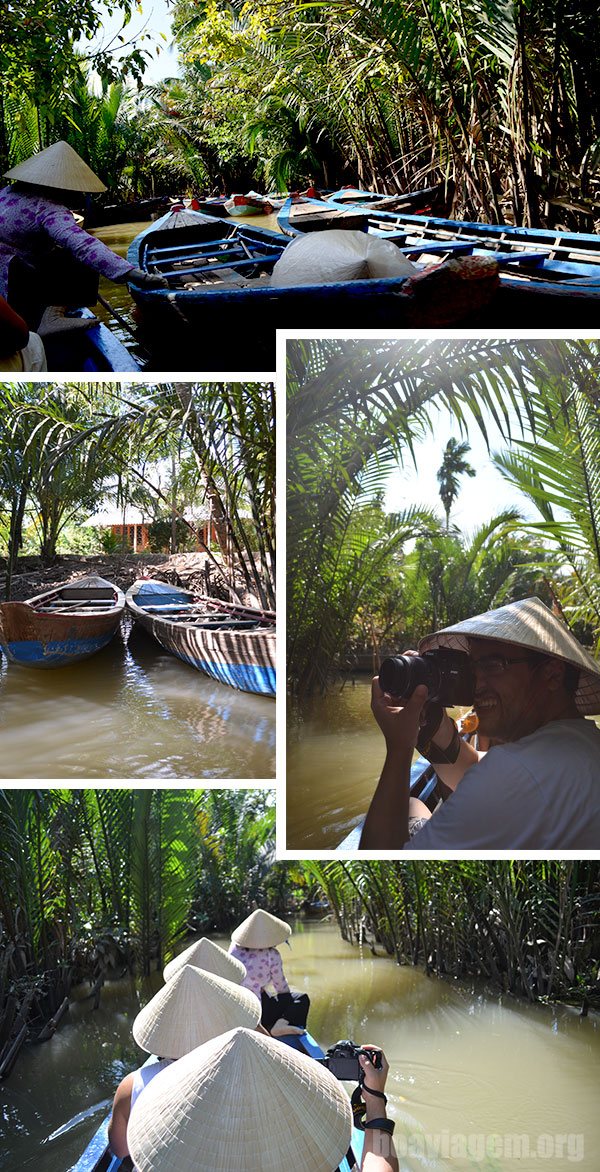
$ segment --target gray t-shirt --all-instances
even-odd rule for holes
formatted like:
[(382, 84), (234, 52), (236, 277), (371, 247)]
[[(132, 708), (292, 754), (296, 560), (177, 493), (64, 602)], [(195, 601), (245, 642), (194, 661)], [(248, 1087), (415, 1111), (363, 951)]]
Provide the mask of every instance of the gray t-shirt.
[(523, 739), (491, 749), (481, 761), (469, 769), (452, 795), (418, 833), (402, 848), (407, 851), (465, 849), (600, 849), (600, 731), (592, 721), (583, 719), (554, 720)]

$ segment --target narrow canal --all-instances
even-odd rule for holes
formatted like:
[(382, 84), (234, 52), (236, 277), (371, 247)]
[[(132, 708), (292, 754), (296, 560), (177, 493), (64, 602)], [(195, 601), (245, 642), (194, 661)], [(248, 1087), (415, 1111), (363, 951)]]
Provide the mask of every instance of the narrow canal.
[(8, 779), (32, 778), (47, 779), (163, 779), (272, 778), (275, 774), (275, 704), (271, 698), (248, 694), (215, 682), (163, 649), (144, 632), (134, 626), (126, 644), (120, 633), (99, 653), (72, 666), (42, 671), (9, 664), (0, 656), (0, 777)]
[[(280, 948), (289, 981), (311, 996), (310, 1030), (325, 1047), (342, 1038), (383, 1045), (390, 1062), (388, 1109), (395, 1120), (401, 1172), (474, 1172), (508, 1172), (515, 1167), (515, 1143), (518, 1136), (520, 1172), (535, 1172), (541, 1161), (554, 1168), (578, 1167), (594, 1172), (600, 1165), (600, 1125), (597, 1102), (597, 1073), (600, 1056), (600, 1021), (594, 1016), (583, 1019), (566, 1007), (535, 1006), (487, 994), (483, 989), (423, 976), (422, 971), (397, 967), (390, 958), (366, 955), (342, 941), (334, 924), (296, 924), (291, 948)], [(126, 980), (107, 985), (96, 1012), (82, 990), (52, 1041), (23, 1051), (8, 1081), (1, 1085), (0, 1169), (64, 1172), (74, 1164), (106, 1113), (116, 1084), (143, 1057), (131, 1039), (131, 1024), (137, 1012), (162, 982), (158, 974), (140, 988)], [(461, 1154), (462, 1137), (470, 1137), (470, 1154)], [(495, 1155), (477, 1149), (487, 1141)]]

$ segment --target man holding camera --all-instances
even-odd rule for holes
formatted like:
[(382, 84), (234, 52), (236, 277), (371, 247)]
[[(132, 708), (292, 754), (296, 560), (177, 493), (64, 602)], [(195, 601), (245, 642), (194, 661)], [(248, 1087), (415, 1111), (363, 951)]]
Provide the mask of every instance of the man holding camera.
[[(529, 598), (469, 619), (424, 638), (419, 646), (420, 662), (412, 677), (420, 673), (428, 681), (392, 695), (373, 680), (372, 710), (386, 740), (386, 761), (367, 816), (360, 843), (360, 849), (448, 850), (513, 849), (597, 849), (600, 845), (600, 730), (584, 716), (600, 713), (600, 667), (557, 617), (537, 598)], [(430, 760), (443, 782), (454, 792), (409, 841), (409, 814), (418, 812), (410, 808), (409, 775), (415, 745)], [(465, 670), (460, 667), (460, 654), (468, 658), (472, 681), (472, 701), (479, 720), (479, 732), (496, 744), (484, 755), (463, 740), (441, 703), (464, 703)], [(449, 652), (459, 653), (458, 669), (448, 668)], [(460, 680), (460, 696), (451, 696), (454, 677)], [(441, 681), (435, 663), (436, 651), (442, 660)], [(383, 681), (387, 690), (389, 680), (382, 667)]]

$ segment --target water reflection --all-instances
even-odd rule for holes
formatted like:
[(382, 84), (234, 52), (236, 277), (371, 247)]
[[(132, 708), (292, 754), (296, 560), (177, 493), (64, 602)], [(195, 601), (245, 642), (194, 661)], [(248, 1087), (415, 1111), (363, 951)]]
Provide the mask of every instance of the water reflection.
[[(342, 941), (333, 925), (297, 924), (290, 949), (282, 949), (285, 970), (292, 985), (308, 992), (311, 998), (310, 1029), (322, 1044), (329, 1045), (341, 1038), (383, 1044), (390, 1060), (389, 1109), (397, 1124), (396, 1135), (430, 1136), (521, 1133), (532, 1137), (576, 1133), (584, 1137), (585, 1155), (579, 1166), (595, 1171), (600, 1135), (597, 1106), (597, 1067), (600, 1054), (600, 1025), (596, 1017), (582, 1019), (566, 1007), (533, 1006), (427, 976), (419, 970), (396, 966), (389, 958), (364, 954)], [(139, 987), (129, 980), (108, 983), (96, 1012), (83, 990), (51, 1042), (24, 1050), (9, 1080), (0, 1086), (4, 1122), (0, 1129), (0, 1169), (34, 1167), (40, 1172), (63, 1172), (75, 1162), (104, 1115), (103, 1101), (111, 1097), (117, 1082), (143, 1057), (130, 1036), (134, 1015), (160, 985), (159, 974)], [(515, 1160), (455, 1159), (417, 1154), (401, 1160), (402, 1171), (459, 1172), (480, 1168), (510, 1172)], [(520, 1159), (520, 1172), (536, 1172), (538, 1158)], [(70, 1121), (74, 1126), (47, 1144), (42, 1141)], [(552, 1167), (569, 1167), (568, 1162), (554, 1160)]]
[(72, 666), (42, 672), (3, 663), (0, 680), (0, 776), (7, 778), (235, 778), (246, 779), (274, 777), (275, 706), (269, 698), (242, 693), (213, 681), (162, 650), (155, 641), (135, 627), (126, 647), (120, 635), (95, 656)]
[(354, 685), (350, 682), (341, 690), (332, 691), (323, 697), (315, 697), (301, 705), (293, 704), (288, 715), (287, 776), (287, 845), (289, 849), (334, 849), (348, 832), (364, 818), (382, 766), (384, 757), (382, 736), (370, 712), (370, 679), (360, 677)]

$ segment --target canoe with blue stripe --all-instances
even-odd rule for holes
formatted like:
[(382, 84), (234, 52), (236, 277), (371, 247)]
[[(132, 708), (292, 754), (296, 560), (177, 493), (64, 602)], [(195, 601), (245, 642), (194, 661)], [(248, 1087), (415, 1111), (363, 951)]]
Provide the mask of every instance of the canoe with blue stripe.
[(296, 237), (323, 228), (323, 216), (327, 218), (326, 227), (352, 227), (390, 241), (421, 270), (444, 261), (472, 256), (493, 258), (499, 266), (498, 290), (481, 312), (474, 306), (461, 324), (501, 326), (597, 326), (600, 312), (600, 236), (446, 220), (437, 217), (380, 211), (327, 199), (324, 212), (322, 203), (304, 198), (300, 201), (288, 200), (278, 215), (278, 224), (285, 234)]
[[(373, 198), (379, 201), (382, 197), (357, 189), (342, 189), (328, 195), (325, 201), (313, 200), (305, 196), (291, 196), (279, 212), (278, 221), (281, 230), (296, 235), (294, 217), (304, 215), (308, 217), (310, 210), (316, 218), (321, 210), (329, 208), (363, 213), (362, 221), (368, 231), (374, 234), (387, 235), (394, 240), (398, 231), (409, 230), (419, 239), (428, 239), (432, 242), (457, 241), (478, 243), (487, 242), (502, 250), (507, 246), (517, 246), (538, 251), (556, 260), (568, 260), (600, 263), (600, 235), (503, 224), (498, 225), (479, 222), (453, 220), (437, 216), (395, 211), (373, 205)], [(352, 192), (356, 194), (356, 201), (351, 198)]]
[(51, 668), (69, 665), (91, 656), (108, 644), (118, 629), (125, 605), (124, 593), (116, 586), (100, 577), (91, 575), (81, 578), (22, 602), (0, 602), (0, 647), (10, 662), (36, 668)]
[(445, 183), (439, 183), (433, 186), (404, 193), (391, 194), (371, 191), (349, 186), (325, 194), (326, 202), (356, 206), (381, 211), (442, 214), (450, 205), (453, 193), (453, 187)]
[[(110, 1117), (106, 1117), (100, 1126), (77, 1163), (70, 1168), (67, 1172), (128, 1172), (133, 1167), (129, 1157), (121, 1158), (111, 1155), (108, 1145), (108, 1127)], [(300, 1036), (295, 1035), (283, 1036), (279, 1040), (283, 1043), (318, 1060), (325, 1057), (324, 1052), (312, 1036), (307, 1033)], [(351, 1150), (355, 1160), (350, 1163), (348, 1156), (344, 1158), (339, 1166), (338, 1172), (352, 1172), (353, 1168), (360, 1166), (365, 1133), (354, 1127), (352, 1135)]]
[(276, 687), (276, 619), (273, 611), (226, 602), (200, 595), (164, 582), (149, 579), (136, 581), (126, 594), (127, 606), (133, 618), (167, 650), (213, 679), (243, 691), (274, 696)]
[(87, 308), (66, 311), (65, 318), (89, 319), (90, 327), (61, 330), (44, 336), (43, 341), (49, 371), (90, 372), (113, 372), (126, 373), (142, 370), (142, 363), (129, 351), (112, 330), (100, 321), (95, 320), (94, 314)]

